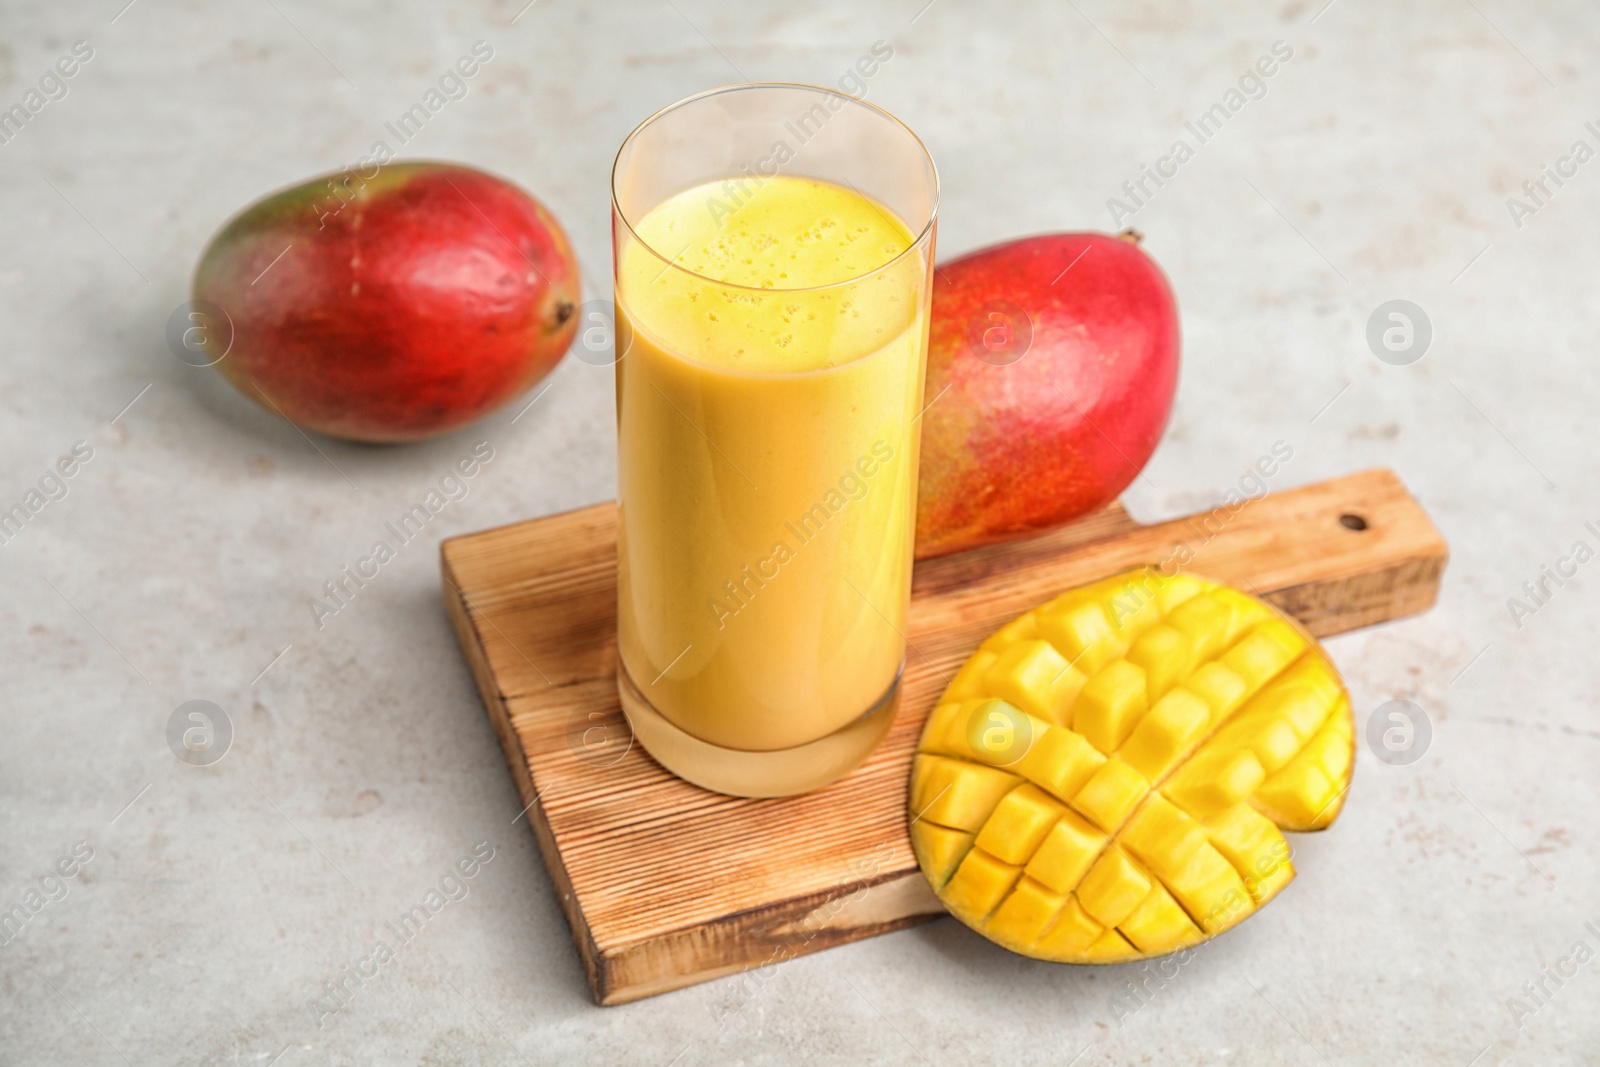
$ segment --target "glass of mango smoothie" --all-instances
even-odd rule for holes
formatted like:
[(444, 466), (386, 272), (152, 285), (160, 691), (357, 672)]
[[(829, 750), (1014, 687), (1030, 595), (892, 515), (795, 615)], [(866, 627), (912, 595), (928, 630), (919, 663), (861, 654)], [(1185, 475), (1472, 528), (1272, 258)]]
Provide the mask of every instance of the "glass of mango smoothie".
[(619, 527), (618, 690), (637, 741), (668, 770), (709, 789), (742, 796), (779, 796), (817, 789), (855, 768), (881, 739), (894, 716), (905, 654), (937, 194), (936, 169), (921, 142), (900, 121), (855, 97), (812, 85), (760, 83), (709, 91), (677, 103), (646, 120), (623, 143), (613, 173)]

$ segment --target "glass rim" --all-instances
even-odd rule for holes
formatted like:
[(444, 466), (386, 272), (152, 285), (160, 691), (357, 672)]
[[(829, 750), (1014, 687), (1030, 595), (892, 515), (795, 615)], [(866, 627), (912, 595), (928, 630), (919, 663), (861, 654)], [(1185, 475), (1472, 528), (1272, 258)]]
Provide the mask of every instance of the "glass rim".
[[(611, 202), (614, 216), (622, 222), (632, 239), (667, 267), (714, 286), (755, 293), (795, 293), (823, 291), (856, 284), (895, 265), (918, 249), (934, 231), (939, 207), (939, 174), (931, 153), (920, 137), (901, 120), (883, 108), (864, 99), (826, 87), (802, 82), (765, 81), (732, 84), (701, 91), (662, 107), (637, 124), (623, 140), (614, 159), (610, 180)], [(886, 262), (851, 278), (821, 285), (797, 287), (758, 287), (723, 281), (689, 269), (669, 259), (641, 236), (619, 202), (618, 179), (623, 155), (642, 131), (664, 116), (688, 105), (722, 94), (772, 88), (799, 89), (838, 98), (874, 111), (904, 132), (920, 152), (932, 176), (932, 203), (925, 223), (905, 248)]]

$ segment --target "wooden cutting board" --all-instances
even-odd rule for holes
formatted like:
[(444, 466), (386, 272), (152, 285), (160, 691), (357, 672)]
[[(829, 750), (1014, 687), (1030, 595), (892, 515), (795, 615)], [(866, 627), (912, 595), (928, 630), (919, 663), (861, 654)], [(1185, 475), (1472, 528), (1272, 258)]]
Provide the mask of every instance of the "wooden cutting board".
[(617, 1004), (914, 924), (943, 913), (911, 854), (904, 803), (909, 766), (925, 715), (968, 654), (998, 626), (1063, 590), (1135, 565), (1167, 560), (1184, 544), (1194, 555), (1184, 570), (1254, 591), (1298, 618), (1316, 635), (1329, 635), (1424, 611), (1435, 602), (1448, 546), (1392, 471), (1372, 470), (1263, 497), (1232, 512), (1225, 508), (1147, 527), (1131, 520), (1119, 504), (1069, 527), (1031, 539), (922, 562), (915, 569), (902, 704), (885, 741), (861, 768), (824, 791), (785, 799), (741, 799), (710, 793), (670, 776), (632, 741), (615, 692), (616, 507), (608, 503), (446, 540), (441, 548), (445, 603), (504, 751), (599, 1004)]

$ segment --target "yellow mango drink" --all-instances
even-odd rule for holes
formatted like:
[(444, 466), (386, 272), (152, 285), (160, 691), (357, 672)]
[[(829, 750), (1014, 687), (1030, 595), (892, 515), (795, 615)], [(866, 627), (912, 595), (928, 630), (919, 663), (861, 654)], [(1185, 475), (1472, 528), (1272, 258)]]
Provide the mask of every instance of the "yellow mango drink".
[(616, 262), (619, 695), (637, 739), (666, 768), (705, 787), (740, 795), (781, 795), (817, 788), (847, 772), (870, 753), (893, 717), (905, 653), (930, 287), (932, 217), (913, 221), (857, 187), (796, 172), (689, 184), (630, 216), (618, 206)]

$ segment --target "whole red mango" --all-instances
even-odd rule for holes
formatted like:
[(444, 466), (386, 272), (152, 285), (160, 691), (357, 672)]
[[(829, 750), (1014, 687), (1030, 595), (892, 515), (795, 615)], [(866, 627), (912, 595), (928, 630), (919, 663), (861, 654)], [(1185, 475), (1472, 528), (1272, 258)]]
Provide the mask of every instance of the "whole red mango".
[(1167, 423), (1176, 387), (1179, 352), (1178, 315), (1169, 284), (1133, 234), (1064, 233), (1029, 237), (974, 252), (939, 267), (935, 276), (921, 448), (915, 555), (924, 558), (1028, 536), (1063, 524), (1111, 503), (1134, 478), (1153, 452)]
[(194, 278), (194, 302), (206, 317), (205, 353), (240, 391), (305, 428), (370, 443), (416, 440), (458, 428), (511, 400), (547, 374), (565, 354), (577, 328), (578, 268), (566, 235), (545, 207), (512, 184), (472, 168), (438, 163), (396, 163), (382, 166), (369, 178), (359, 171), (318, 178), (260, 200), (230, 221), (204, 251)]

